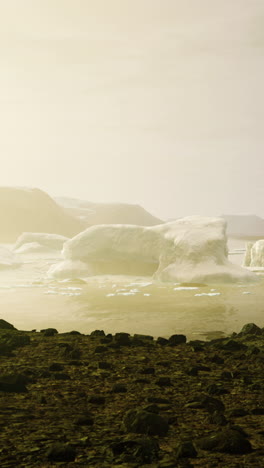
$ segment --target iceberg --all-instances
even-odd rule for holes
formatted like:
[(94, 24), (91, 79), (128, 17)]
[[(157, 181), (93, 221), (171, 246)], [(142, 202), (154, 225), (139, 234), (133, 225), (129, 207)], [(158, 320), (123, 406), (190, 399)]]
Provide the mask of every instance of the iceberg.
[(19, 236), (14, 246), (14, 251), (17, 253), (30, 253), (41, 252), (42, 250), (46, 251), (53, 250), (62, 251), (63, 245), (69, 238), (61, 235), (53, 234), (41, 233), (29, 232), (25, 232)]
[(256, 267), (264, 267), (264, 239), (260, 239), (254, 243), (252, 242), (248, 242), (246, 247), (246, 251), (244, 259), (244, 266), (253, 268)]
[(3, 247), (0, 247), (0, 270), (10, 268), (16, 268), (20, 266), (21, 264), (17, 258), (14, 253)]
[[(228, 259), (228, 255), (226, 231), (226, 222), (220, 218), (211, 218), (196, 216), (192, 216), (152, 227), (147, 227), (131, 225), (102, 225), (92, 226), (65, 243), (62, 252), (64, 261), (52, 267), (48, 274), (52, 276), (66, 276), (72, 271), (76, 275), (80, 276), (84, 273), (88, 275), (109, 274), (144, 275), (148, 274), (158, 281), (177, 283), (215, 283), (256, 281), (258, 276), (242, 267), (232, 264)], [(78, 264), (81, 268), (78, 272)]]

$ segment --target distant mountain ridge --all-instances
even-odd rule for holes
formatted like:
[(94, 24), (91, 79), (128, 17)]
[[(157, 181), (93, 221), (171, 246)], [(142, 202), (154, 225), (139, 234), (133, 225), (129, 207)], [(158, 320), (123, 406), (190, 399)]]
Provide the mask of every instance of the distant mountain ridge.
[(24, 232), (35, 232), (59, 234), (69, 237), (72, 237), (84, 229), (84, 226), (80, 220), (72, 216), (68, 213), (51, 198), (48, 194), (41, 190), (36, 188), (8, 187), (0, 187), (0, 217), (1, 221), (0, 230), (0, 242), (5, 242), (12, 243)]
[(65, 197), (56, 197), (55, 200), (60, 205), (70, 214), (77, 217), (88, 226), (99, 224), (131, 224), (145, 226), (152, 226), (160, 224), (163, 224), (164, 221), (154, 216), (139, 205), (120, 203), (97, 203)]

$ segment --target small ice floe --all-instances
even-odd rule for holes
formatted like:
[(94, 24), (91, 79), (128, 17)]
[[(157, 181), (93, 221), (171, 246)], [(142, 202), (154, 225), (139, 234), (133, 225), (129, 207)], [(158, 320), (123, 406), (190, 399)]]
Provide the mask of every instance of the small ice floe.
[(107, 294), (106, 297), (113, 297), (117, 294), (113, 293), (109, 293), (111, 294)]
[(144, 296), (148, 296), (147, 297), (151, 296), (151, 294), (145, 293), (144, 292)]
[(218, 292), (210, 292), (208, 293), (199, 293), (194, 295), (196, 296), (200, 296), (198, 297), (204, 296), (208, 296), (212, 297), (213, 296), (218, 296), (222, 294)]
[(211, 292), (215, 292), (217, 290), (215, 289), (210, 289)]
[(247, 291), (243, 291), (242, 294), (245, 295), (249, 295), (254, 293)]
[(200, 289), (198, 287), (194, 287), (188, 286), (189, 287), (185, 286), (180, 287), (182, 286), (174, 288), (174, 291), (187, 290), (196, 290)]
[(65, 292), (60, 292), (59, 294), (62, 296), (68, 296), (72, 297), (73, 296), (80, 296), (81, 294), (81, 293)]
[(70, 291), (82, 291), (82, 288), (76, 287), (69, 287), (67, 288), (62, 288), (58, 289), (61, 291), (63, 290)]
[(59, 293), (55, 290), (49, 290), (44, 292), (46, 293), (44, 294), (51, 295), (56, 295)]
[(128, 292), (122, 292), (116, 294), (119, 296), (128, 296), (135, 295), (135, 293), (130, 291)]

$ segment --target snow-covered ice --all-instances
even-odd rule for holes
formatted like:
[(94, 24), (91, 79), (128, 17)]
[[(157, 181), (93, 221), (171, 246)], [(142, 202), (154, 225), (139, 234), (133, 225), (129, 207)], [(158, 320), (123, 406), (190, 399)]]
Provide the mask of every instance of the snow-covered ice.
[(14, 246), (14, 251), (18, 253), (34, 253), (42, 251), (57, 250), (61, 251), (65, 242), (69, 239), (67, 237), (55, 234), (25, 232), (19, 236)]
[(264, 267), (264, 239), (262, 239), (255, 242), (256, 243), (250, 242), (248, 242), (247, 245), (244, 261), (244, 266), (249, 267)]
[(16, 268), (20, 266), (21, 262), (20, 262), (15, 254), (4, 247), (1, 247), (0, 245), (0, 269)]
[(232, 263), (228, 260), (228, 255), (226, 231), (226, 222), (221, 218), (209, 218), (197, 216), (192, 216), (164, 224), (152, 227), (146, 227), (130, 225), (97, 225), (89, 228), (64, 244), (63, 251), (63, 262), (50, 268), (49, 275), (66, 277), (73, 271), (76, 276), (91, 276), (100, 274), (102, 268), (106, 265), (114, 271), (116, 267), (121, 265), (124, 269), (123, 274), (130, 274), (131, 268), (137, 267), (139, 275), (146, 266), (152, 271), (153, 279), (164, 282), (181, 283), (216, 283), (257, 281), (257, 276), (248, 270)]

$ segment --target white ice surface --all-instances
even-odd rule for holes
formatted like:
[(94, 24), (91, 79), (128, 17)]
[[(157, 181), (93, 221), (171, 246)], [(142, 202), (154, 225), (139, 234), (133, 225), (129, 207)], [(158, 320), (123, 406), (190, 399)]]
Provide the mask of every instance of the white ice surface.
[[(128, 275), (130, 265), (151, 265), (155, 271), (152, 279), (164, 282), (181, 283), (216, 283), (257, 281), (257, 276), (246, 269), (231, 263), (228, 259), (228, 254), (226, 232), (226, 222), (220, 218), (208, 218), (197, 216), (192, 216), (168, 223), (152, 227), (145, 227), (130, 225), (98, 225), (89, 228), (64, 244), (63, 251), (64, 261), (50, 270), (48, 275), (55, 276), (68, 276), (72, 269), (77, 276), (100, 274), (100, 265), (106, 264), (110, 265), (123, 264), (128, 264)], [(78, 271), (78, 265), (82, 268)]]
[(19, 236), (14, 246), (14, 251), (21, 253), (33, 253), (39, 251), (43, 248), (53, 250), (62, 250), (64, 244), (69, 238), (56, 234), (38, 233), (29, 232), (25, 232)]
[(21, 263), (20, 262), (14, 253), (10, 251), (4, 247), (0, 246), (0, 269), (16, 268), (20, 266)]

